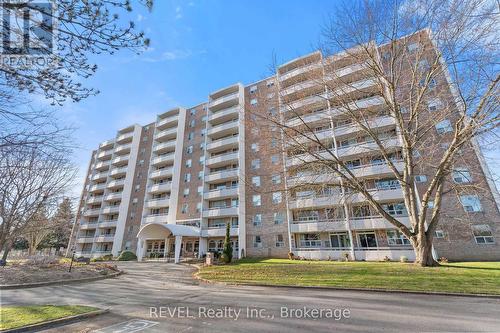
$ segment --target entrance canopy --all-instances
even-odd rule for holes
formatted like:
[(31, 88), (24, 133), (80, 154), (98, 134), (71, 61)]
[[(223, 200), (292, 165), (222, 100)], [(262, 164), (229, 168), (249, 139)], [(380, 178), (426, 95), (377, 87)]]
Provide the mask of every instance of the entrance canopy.
[(171, 235), (176, 236), (199, 237), (201, 233), (199, 228), (191, 226), (172, 224), (149, 223), (142, 226), (140, 230), (136, 236), (140, 239), (159, 239), (167, 237)]

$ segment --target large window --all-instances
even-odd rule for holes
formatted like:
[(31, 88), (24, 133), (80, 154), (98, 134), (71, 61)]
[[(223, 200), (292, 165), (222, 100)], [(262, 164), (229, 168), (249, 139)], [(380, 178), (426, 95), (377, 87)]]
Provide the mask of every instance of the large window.
[(312, 234), (301, 234), (300, 237), (300, 247), (321, 247), (321, 244), (320, 235), (316, 233)]
[(281, 212), (275, 212), (274, 215), (274, 224), (283, 224), (284, 220), (284, 214)]
[(260, 235), (256, 235), (255, 237), (254, 235), (254, 239), (253, 246), (256, 248), (261, 248), (263, 244), (262, 245), (262, 240)]
[(376, 188), (380, 190), (384, 190), (395, 189), (400, 188), (400, 184), (398, 180), (394, 179), (386, 179), (384, 180), (376, 180), (375, 182)]
[(383, 204), (382, 206), (387, 213), (394, 216), (408, 216), (405, 205), (404, 203), (391, 203), (389, 204)]
[(262, 214), (255, 214), (253, 217), (253, 224), (254, 226), (258, 226), (262, 225)]
[(282, 234), (278, 234), (277, 236), (276, 234), (276, 241), (275, 246), (278, 247), (284, 247), (284, 238)]
[(493, 244), (494, 240), (491, 229), (490, 229), (489, 225), (473, 225), (472, 228), (476, 243), (479, 244)]
[(347, 233), (333, 233), (331, 234), (330, 235), (330, 239), (331, 247), (336, 248), (349, 248), (350, 246), (350, 239)]
[(435, 127), (438, 133), (441, 134), (442, 134), (453, 131), (453, 129), (451, 123), (448, 119), (446, 119), (436, 124)]
[(364, 232), (366, 233), (362, 233), (358, 234), (359, 244), (362, 248), (376, 248), (377, 246), (377, 242), (376, 237), (374, 232)]
[(399, 231), (397, 230), (389, 230), (386, 232), (387, 234), (388, 245), (410, 245), (410, 241), (406, 238), (406, 236)]
[(253, 202), (253, 206), (261, 206), (261, 195), (253, 195), (252, 202)]
[(467, 168), (462, 168), (464, 167), (460, 168), (454, 168), (453, 173), (453, 179), (455, 183), (468, 183), (472, 182), (472, 179), (471, 174)]

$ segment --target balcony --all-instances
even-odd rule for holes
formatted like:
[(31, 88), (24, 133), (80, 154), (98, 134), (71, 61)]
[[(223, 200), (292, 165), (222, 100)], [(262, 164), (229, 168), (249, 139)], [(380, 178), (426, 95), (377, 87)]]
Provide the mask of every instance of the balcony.
[(107, 206), (103, 208), (102, 209), (102, 213), (105, 214), (118, 213), (120, 209), (120, 206), (118, 205), (116, 206)]
[(142, 224), (153, 223), (160, 223), (164, 224), (168, 222), (168, 213), (163, 213), (165, 214), (147, 215), (146, 215), (143, 217)]
[(97, 158), (100, 159), (108, 159), (112, 156), (113, 152), (113, 150), (109, 149), (111, 150), (105, 150), (101, 151), (97, 154)]
[[(207, 229), (203, 229), (201, 232), (201, 236), (204, 237), (225, 237), (226, 230), (226, 226), (222, 226), (218, 227), (208, 227)], [(239, 229), (237, 225), (235, 226), (231, 226), (230, 231), (230, 236), (238, 236), (239, 234)]]
[(204, 210), (203, 213), (203, 218), (216, 217), (233, 216), (237, 216), (238, 214), (238, 206), (234, 206), (232, 207), (219, 207), (209, 208), (208, 210)]
[(209, 192), (205, 192), (204, 197), (206, 199), (222, 199), (226, 198), (237, 197), (238, 195), (238, 186), (233, 186), (235, 187), (228, 187), (217, 189), (210, 190)]
[(205, 176), (205, 182), (210, 183), (219, 182), (217, 181), (226, 180), (231, 180), (238, 179), (239, 173), (239, 169), (237, 168), (233, 168), (235, 169), (229, 169), (210, 173)]
[(240, 95), (238, 91), (237, 92), (217, 98), (209, 102), (209, 108), (212, 109), (221, 109), (229, 107), (239, 103), (239, 99)]
[(153, 179), (161, 178), (171, 176), (173, 175), (173, 169), (172, 167), (168, 167), (166, 168), (165, 168), (153, 171), (150, 174), (150, 178)]
[(239, 115), (240, 109), (239, 107), (230, 107), (232, 108), (223, 109), (219, 111), (215, 112), (211, 112), (208, 116), (208, 121), (213, 124), (215, 123), (218, 124), (235, 118)]
[(100, 144), (99, 145), (99, 149), (109, 149), (113, 147), (115, 141), (113, 140), (107, 140), (105, 141)]
[(121, 179), (119, 180), (115, 180), (108, 182), (106, 187), (109, 189), (116, 188), (124, 186), (125, 182), (125, 179)]
[(96, 181), (105, 180), (107, 177), (107, 172), (99, 172), (101, 173), (97, 173), (93, 175), (91, 179), (94, 181)]
[(76, 238), (76, 242), (79, 243), (92, 243), (94, 239), (94, 236), (92, 235), (88, 235), (90, 236), (77, 236)]
[(124, 144), (120, 145), (115, 148), (115, 154), (117, 155), (121, 155), (130, 153), (132, 145), (131, 143), (127, 144)]
[(347, 230), (346, 221), (344, 220), (294, 220), (290, 226), (290, 232), (294, 233), (327, 232), (343, 231)]
[(292, 111), (296, 112), (300, 112), (300, 109), (304, 109), (308, 107), (319, 107), (322, 105), (326, 107), (327, 105), (327, 98), (326, 94), (317, 94), (319, 95), (314, 95), (299, 99), (299, 100), (281, 106), (281, 111), (284, 112)]
[(230, 121), (213, 127), (208, 129), (207, 134), (210, 136), (217, 134), (218, 136), (222, 136), (237, 133), (239, 128), (239, 121), (238, 119), (234, 119)]
[(111, 169), (109, 175), (114, 176), (121, 176), (125, 175), (127, 171), (127, 167), (116, 167)]
[(164, 198), (152, 199), (146, 200), (145, 205), (146, 208), (156, 208), (169, 207), (170, 201), (169, 197)]
[(104, 183), (100, 183), (102, 184), (97, 184), (90, 186), (88, 191), (91, 193), (103, 190), (106, 188), (106, 184)]
[[(352, 230), (365, 230), (386, 229), (391, 229), (396, 228), (384, 218), (380, 216), (367, 216), (365, 217), (356, 217), (351, 219), (350, 224)], [(410, 227), (410, 222), (408, 216), (395, 216), (398, 221), (402, 223), (408, 227)]]
[[(394, 118), (389, 116), (378, 117), (370, 120), (366, 122), (366, 126), (371, 129), (377, 129), (381, 130), (386, 129), (393, 127), (396, 123)], [(351, 124), (340, 127), (334, 129), (336, 138), (339, 138), (351, 135), (354, 133), (362, 131), (362, 129), (356, 124)]]
[(168, 141), (160, 143), (154, 145), (153, 150), (157, 154), (168, 151), (172, 151), (175, 150), (176, 146), (176, 140), (170, 140), (172, 141)]
[(97, 222), (89, 222), (81, 221), (80, 224), (79, 229), (82, 230), (95, 229), (97, 226)]
[(168, 163), (171, 162), (173, 162), (175, 157), (175, 153), (171, 153), (169, 154), (163, 155), (155, 157), (151, 160), (151, 165), (155, 166)]
[[(369, 191), (373, 198), (378, 201), (400, 201), (404, 199), (403, 192), (399, 185), (398, 186), (394, 186), (383, 188), (374, 189), (370, 189)], [(346, 195), (346, 201), (353, 203), (365, 202), (366, 200), (365, 196), (360, 193), (355, 193)]]
[(282, 82), (302, 74), (304, 74), (310, 71), (321, 68), (321, 63), (312, 63), (305, 66), (302, 66), (291, 70), (279, 76), (279, 80)]
[(177, 132), (177, 128), (171, 128), (161, 131), (157, 131), (155, 134), (155, 139), (158, 140), (167, 140), (176, 138)]
[(177, 115), (169, 116), (158, 120), (156, 126), (156, 128), (161, 129), (168, 127), (177, 126), (179, 117), (178, 113)]
[(239, 152), (237, 151), (235, 152), (231, 152), (218, 155), (211, 157), (205, 161), (206, 165), (206, 166), (214, 168), (215, 167), (223, 166), (232, 163), (237, 163), (238, 161)]
[(87, 209), (85, 210), (83, 215), (86, 217), (94, 216), (98, 216), (100, 214), (101, 208), (96, 208), (94, 209)]
[(110, 167), (111, 162), (112, 161), (99, 161), (101, 162), (97, 162), (94, 167), (96, 169), (94, 170), (101, 171), (105, 170)]
[(113, 158), (111, 162), (113, 165), (124, 164), (128, 162), (129, 158), (129, 154), (121, 156), (120, 156)]
[(117, 225), (117, 220), (102, 220), (104, 221), (100, 221), (98, 225), (99, 228), (109, 228), (116, 227)]
[(113, 242), (114, 240), (114, 234), (102, 234), (95, 237), (94, 242)]
[(117, 199), (121, 199), (122, 197), (123, 192), (111, 192), (113, 193), (108, 193), (108, 194), (104, 196), (104, 201), (109, 201)]
[(355, 92), (364, 92), (366, 89), (374, 87), (378, 84), (378, 80), (375, 78), (371, 78), (369, 79), (365, 79), (358, 81), (354, 82), (339, 88), (334, 91), (329, 92), (328, 96), (330, 99), (334, 99), (337, 97), (341, 96)]
[(151, 193), (158, 193), (171, 191), (172, 182), (168, 182), (167, 183), (157, 184), (152, 185), (149, 187), (148, 188), (148, 192)]
[(325, 75), (325, 81), (328, 81), (338, 79), (360, 71), (366, 69), (370, 68), (369, 67), (368, 63), (357, 63), (338, 69), (332, 73)]
[(132, 141), (132, 140), (134, 133), (135, 132), (128, 132), (123, 134), (122, 134), (117, 137), (116, 140), (117, 143), (123, 143), (128, 141)]
[(237, 134), (233, 136), (216, 140), (214, 140), (208, 143), (206, 147), (206, 150), (210, 152), (216, 150), (218, 151), (225, 150), (233, 148), (238, 148), (239, 138)]
[(87, 199), (86, 202), (88, 204), (101, 203), (103, 198), (103, 196), (101, 195), (99, 196), (92, 196)]
[(329, 207), (333, 205), (341, 203), (342, 195), (339, 193), (335, 194), (329, 195), (321, 195), (302, 197), (297, 198), (290, 201), (289, 206), (290, 209), (299, 209), (317, 207), (319, 208), (324, 207)]
[[(338, 148), (338, 155), (343, 158), (350, 156), (360, 155), (375, 151), (380, 151), (379, 146), (374, 142), (364, 142), (366, 143), (361, 143), (345, 147)], [(401, 146), (398, 137), (392, 137), (394, 138), (383, 139), (383, 147), (386, 149), (396, 148)]]

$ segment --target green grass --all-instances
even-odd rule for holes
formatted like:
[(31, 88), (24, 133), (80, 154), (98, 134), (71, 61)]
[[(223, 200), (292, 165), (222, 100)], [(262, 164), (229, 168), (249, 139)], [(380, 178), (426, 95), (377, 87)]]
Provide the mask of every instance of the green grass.
[(224, 282), (274, 285), (342, 287), (347, 288), (369, 288), (399, 290), (445, 292), (461, 293), (500, 294), (500, 262), (465, 262), (445, 264), (439, 267), (420, 267), (410, 263), (384, 262), (344, 262), (322, 261), (293, 261), (285, 259), (244, 259), (229, 265), (203, 267), (199, 273), (200, 277), (210, 280)]
[(53, 305), (39, 305), (37, 306), (2, 306), (0, 309), (0, 329), (2, 330), (16, 328), (47, 321), (85, 313), (97, 310), (97, 308), (87, 306), (73, 305), (63, 305), (59, 306)]

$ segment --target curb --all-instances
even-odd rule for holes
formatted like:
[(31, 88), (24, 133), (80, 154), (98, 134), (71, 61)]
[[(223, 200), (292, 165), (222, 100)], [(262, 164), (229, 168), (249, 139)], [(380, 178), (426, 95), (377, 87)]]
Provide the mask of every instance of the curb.
[(226, 282), (214, 281), (203, 278), (199, 276), (199, 271), (193, 274), (194, 278), (202, 282), (209, 284), (216, 284), (228, 286), (245, 286), (262, 287), (286, 289), (286, 288), (310, 290), (327, 290), (350, 291), (376, 292), (379, 293), (397, 293), (404, 294), (427, 295), (439, 296), (472, 297), (495, 299), (500, 300), (500, 295), (484, 294), (459, 293), (443, 292), (421, 291), (402, 290), (394, 289), (357, 288), (320, 286), (304, 286), (282, 285), (271, 285), (255, 283), (248, 283)]
[(82, 314), (61, 318), (43, 322), (25, 326), (21, 327), (4, 330), (0, 330), (1, 333), (15, 333), (26, 332), (37, 331), (41, 329), (46, 329), (58, 325), (89, 318), (104, 314), (109, 312), (109, 309), (105, 309), (101, 310), (98, 310)]
[(78, 283), (90, 282), (109, 278), (113, 278), (118, 276), (124, 273), (124, 271), (120, 271), (107, 275), (77, 279), (67, 280), (60, 280), (43, 282), (31, 283), (18, 284), (4, 285), (0, 285), (0, 290), (18, 289), (29, 288), (33, 288), (45, 286), (58, 285), (62, 285)]

